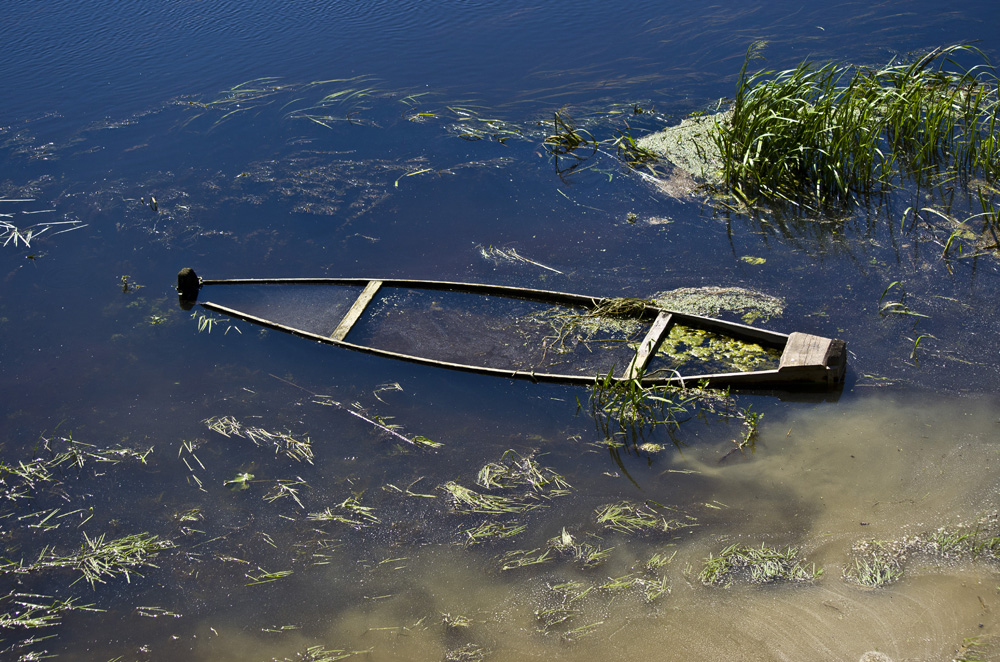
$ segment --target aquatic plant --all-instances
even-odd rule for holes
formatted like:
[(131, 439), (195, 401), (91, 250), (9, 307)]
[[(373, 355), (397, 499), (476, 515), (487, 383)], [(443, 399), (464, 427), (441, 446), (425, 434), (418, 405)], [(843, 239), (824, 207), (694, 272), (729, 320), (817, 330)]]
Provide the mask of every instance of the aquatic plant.
[(520, 534), (526, 530), (527, 526), (522, 524), (514, 523), (501, 523), (488, 521), (484, 521), (474, 527), (469, 528), (462, 531), (463, 540), (462, 544), (466, 546), (471, 546), (492, 539), (502, 539), (511, 538)]
[(548, 541), (548, 547), (558, 553), (561, 557), (568, 558), (583, 569), (590, 569), (598, 566), (607, 561), (613, 548), (603, 548), (599, 545), (578, 542), (564, 527), (559, 535), (552, 538)]
[[(696, 526), (695, 518), (684, 515), (674, 510), (650, 501), (640, 504), (630, 501), (621, 501), (596, 508), (595, 512), (596, 522), (606, 528), (623, 533), (667, 533), (680, 529)], [(663, 511), (677, 513), (680, 517), (667, 517)]]
[(699, 578), (704, 585), (729, 587), (737, 579), (741, 578), (753, 584), (773, 583), (778, 581), (795, 582), (813, 581), (824, 572), (813, 564), (809, 566), (800, 558), (798, 548), (790, 546), (783, 548), (770, 547), (762, 543), (759, 548), (740, 544), (731, 545), (722, 550), (718, 556), (710, 555), (699, 574)]
[(280, 452), (288, 457), (297, 461), (313, 462), (312, 441), (307, 437), (297, 438), (286, 432), (272, 432), (262, 428), (243, 425), (232, 416), (215, 416), (203, 421), (204, 425), (210, 430), (227, 437), (235, 436), (247, 439), (257, 446), (272, 446), (276, 453)]
[(525, 486), (537, 493), (547, 492), (548, 496), (559, 496), (571, 489), (571, 485), (560, 475), (550, 468), (542, 467), (532, 455), (524, 456), (512, 449), (504, 452), (499, 462), (489, 462), (482, 467), (477, 475), (476, 484), (488, 489), (496, 489)]
[(372, 652), (372, 649), (364, 650), (328, 649), (322, 645), (314, 645), (309, 647), (304, 651), (296, 654), (294, 658), (283, 658), (280, 661), (276, 658), (272, 658), (273, 662), (335, 662), (358, 655), (368, 654)]
[(598, 376), (590, 390), (589, 411), (600, 433), (608, 440), (622, 438), (626, 445), (636, 447), (642, 444), (646, 435), (659, 427), (675, 429), (699, 407), (713, 410), (727, 407), (729, 400), (728, 390), (710, 390), (702, 384), (695, 387), (673, 386), (647, 386), (643, 384), (641, 374), (632, 379), (617, 379), (610, 373)]
[(358, 529), (380, 522), (379, 517), (374, 514), (372, 507), (361, 505), (359, 495), (354, 495), (335, 505), (327, 508), (320, 512), (308, 513), (307, 520), (314, 522), (323, 522), (332, 521), (342, 523)]
[(110, 540), (105, 540), (105, 533), (91, 539), (84, 531), (84, 541), (78, 551), (59, 555), (53, 547), (44, 547), (34, 562), (26, 563), (22, 560), (14, 561), (4, 559), (0, 564), (0, 575), (16, 575), (31, 574), (54, 569), (75, 569), (81, 573), (81, 578), (93, 586), (97, 583), (104, 583), (106, 579), (120, 575), (130, 582), (132, 574), (139, 574), (136, 569), (144, 567), (156, 567), (153, 561), (159, 552), (174, 547), (174, 543), (146, 533), (133, 534)]
[[(750, 206), (761, 200), (811, 206), (843, 202), (889, 189), (903, 176), (921, 182), (946, 167), (964, 180), (976, 173), (992, 178), (1000, 169), (997, 128), (997, 76), (982, 52), (965, 44), (938, 48), (910, 64), (892, 63), (878, 70), (833, 64), (817, 66), (807, 61), (790, 70), (749, 72), (750, 63), (760, 55), (764, 42), (754, 42), (748, 49), (738, 77), (735, 99), (730, 112), (720, 117), (711, 136), (721, 156), (722, 178), (726, 190)], [(950, 58), (960, 55), (981, 56), (983, 64), (963, 70)]]
[(896, 540), (866, 540), (855, 543), (852, 548), (853, 564), (848, 565), (844, 572), (845, 578), (866, 587), (877, 588), (893, 583), (903, 577), (906, 561), (916, 556), (927, 558), (1000, 561), (1000, 518), (997, 513), (990, 513), (969, 524), (944, 527)]
[(517, 514), (543, 507), (544, 504), (529, 499), (490, 494), (484, 494), (463, 486), (453, 481), (442, 484), (439, 488), (445, 491), (454, 512), (461, 514)]
[[(563, 113), (555, 111), (553, 121), (553, 133), (545, 138), (542, 145), (552, 154), (558, 156), (571, 156), (582, 161), (597, 153), (599, 143), (588, 130), (575, 128), (573, 120)], [(586, 153), (577, 153), (577, 150), (582, 148)]]
[(363, 421), (382, 433), (391, 438), (415, 447), (426, 449), (432, 449), (441, 448), (443, 444), (421, 435), (408, 436), (402, 432), (402, 426), (390, 422), (390, 418), (371, 414), (359, 404), (345, 405), (329, 396), (313, 394), (313, 404), (335, 407)]

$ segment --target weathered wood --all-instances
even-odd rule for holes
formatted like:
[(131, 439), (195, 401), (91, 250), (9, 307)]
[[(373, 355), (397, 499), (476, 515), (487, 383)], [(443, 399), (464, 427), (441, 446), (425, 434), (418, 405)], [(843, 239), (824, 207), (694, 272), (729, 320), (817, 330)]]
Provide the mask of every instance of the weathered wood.
[(336, 328), (330, 336), (334, 341), (343, 341), (350, 330), (360, 317), (379, 289), (382, 285), (382, 281), (376, 280), (372, 280), (367, 285)]
[(630, 380), (638, 377), (644, 372), (649, 361), (669, 331), (671, 324), (672, 314), (666, 311), (661, 311), (653, 323), (637, 349), (636, 353), (624, 374), (624, 379)]
[(841, 340), (827, 338), (793, 331), (790, 335), (779, 362), (779, 373), (787, 374), (800, 373), (798, 379), (806, 379), (821, 383), (837, 384), (842, 380), (846, 367), (846, 344)]

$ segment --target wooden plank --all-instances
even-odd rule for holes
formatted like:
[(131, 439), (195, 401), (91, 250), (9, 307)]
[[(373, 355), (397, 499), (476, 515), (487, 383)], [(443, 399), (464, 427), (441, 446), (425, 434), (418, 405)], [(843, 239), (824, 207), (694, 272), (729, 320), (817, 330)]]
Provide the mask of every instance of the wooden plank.
[(779, 369), (794, 367), (808, 366), (812, 367), (819, 366), (825, 367), (830, 353), (832, 341), (831, 339), (803, 333), (794, 332), (789, 335), (789, 339), (782, 354), (779, 365)]
[(624, 375), (624, 379), (635, 379), (643, 373), (649, 361), (669, 331), (672, 314), (666, 311), (660, 311), (637, 350)]
[(367, 285), (336, 328), (330, 336), (334, 341), (343, 341), (350, 330), (360, 317), (383, 283), (379, 280), (371, 280)]

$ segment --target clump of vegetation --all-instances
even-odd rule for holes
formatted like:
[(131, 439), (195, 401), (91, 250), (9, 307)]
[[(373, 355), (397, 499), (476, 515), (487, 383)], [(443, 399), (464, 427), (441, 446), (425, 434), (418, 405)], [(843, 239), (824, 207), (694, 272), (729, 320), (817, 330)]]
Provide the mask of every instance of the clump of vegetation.
[(272, 658), (273, 662), (334, 662), (355, 656), (370, 653), (372, 649), (357, 651), (352, 651), (344, 649), (328, 649), (322, 645), (309, 646), (305, 651), (299, 653), (293, 658), (283, 658), (279, 660), (276, 658)]
[(813, 581), (822, 574), (822, 570), (816, 568), (815, 564), (809, 566), (799, 556), (798, 548), (790, 546), (779, 548), (770, 547), (763, 544), (758, 548), (745, 545), (736, 544), (728, 546), (717, 556), (711, 555), (705, 560), (703, 568), (698, 577), (704, 585), (728, 587), (739, 578), (753, 584), (763, 584), (779, 582), (798, 582)]
[(78, 551), (59, 555), (52, 547), (44, 547), (34, 562), (4, 560), (0, 565), (0, 575), (21, 574), (30, 574), (53, 569), (73, 569), (80, 572), (84, 580), (93, 585), (119, 575), (130, 581), (132, 574), (138, 574), (136, 569), (144, 567), (156, 567), (153, 560), (159, 552), (174, 546), (172, 542), (146, 533), (134, 534), (106, 541), (104, 533), (92, 539), (84, 533), (84, 542)]
[(670, 360), (675, 368), (683, 373), (682, 368), (689, 363), (693, 363), (706, 373), (748, 371), (776, 368), (780, 359), (781, 351), (771, 348), (766, 348), (756, 343), (736, 340), (726, 336), (699, 329), (678, 325), (674, 325), (658, 349), (656, 354)]
[[(667, 507), (650, 501), (640, 504), (629, 501), (623, 501), (599, 507), (595, 512), (597, 523), (608, 529), (628, 534), (635, 533), (669, 533), (676, 530), (696, 526), (696, 521), (693, 517), (685, 515)], [(667, 511), (676, 516), (669, 516), (663, 512)]]
[(507, 514), (519, 514), (542, 507), (544, 504), (532, 500), (507, 496), (481, 493), (461, 485), (453, 480), (439, 486), (446, 494), (454, 512), (461, 514), (488, 514), (492, 515)]
[(487, 489), (498, 489), (522, 486), (530, 487), (533, 492), (540, 493), (548, 491), (548, 496), (560, 496), (566, 494), (571, 488), (570, 484), (560, 475), (551, 469), (543, 467), (530, 455), (523, 456), (513, 450), (507, 450), (501, 457), (500, 462), (491, 462), (484, 465), (477, 475), (477, 484)]
[(273, 432), (257, 427), (245, 426), (231, 416), (207, 418), (204, 423), (208, 429), (227, 437), (235, 436), (247, 439), (257, 446), (272, 446), (276, 453), (280, 452), (297, 461), (305, 461), (311, 464), (313, 459), (312, 443), (308, 437), (297, 438), (286, 432)]
[[(453, 512), (463, 515), (480, 514), (492, 516), (519, 515), (544, 507), (543, 499), (549, 499), (570, 494), (571, 486), (562, 476), (550, 468), (541, 466), (532, 454), (523, 455), (513, 450), (505, 451), (498, 462), (487, 462), (477, 473), (476, 484), (486, 491), (479, 491), (464, 486), (455, 481), (450, 481), (439, 486), (446, 494), (446, 498)], [(469, 546), (490, 540), (511, 538), (525, 531), (526, 525), (513, 521), (504, 522), (488, 519), (462, 531), (462, 544)], [(501, 562), (518, 568), (521, 561), (513, 560)], [(506, 491), (508, 494), (497, 494), (496, 491)], [(545, 550), (544, 555), (550, 554), (550, 550)]]
[(548, 541), (548, 547), (564, 558), (569, 558), (583, 569), (591, 569), (604, 563), (608, 558), (613, 548), (603, 548), (599, 545), (577, 541), (564, 527), (559, 535), (552, 538)]
[(722, 287), (711, 286), (696, 288), (680, 288), (655, 294), (652, 299), (657, 305), (668, 309), (703, 316), (718, 317), (723, 311), (738, 315), (750, 325), (759, 320), (766, 321), (783, 313), (785, 303), (782, 299), (753, 290), (740, 287)]
[(603, 300), (599, 305), (582, 310), (558, 306), (528, 315), (527, 320), (548, 324), (552, 330), (552, 334), (546, 338), (544, 345), (546, 353), (564, 354), (572, 352), (577, 344), (622, 342), (629, 337), (638, 334), (643, 328), (643, 324), (639, 317), (652, 302), (644, 299), (617, 297)]
[(856, 543), (853, 547), (854, 563), (845, 570), (845, 578), (868, 588), (879, 588), (903, 578), (905, 561), (912, 556), (950, 560), (983, 560), (995, 562), (1000, 561), (1000, 526), (997, 512), (982, 517), (971, 524), (963, 524), (953, 527), (942, 527), (932, 531), (893, 541), (883, 540), (869, 540)]
[[(990, 179), (1000, 173), (1000, 139), (998, 125), (997, 75), (979, 50), (961, 45), (938, 48), (911, 64), (892, 63), (880, 69), (829, 64), (818, 67), (807, 61), (788, 71), (748, 73), (750, 62), (758, 56), (765, 43), (751, 44), (738, 77), (736, 96), (730, 112), (722, 117), (711, 136), (721, 157), (722, 176), (726, 189), (742, 202), (752, 205), (761, 199), (813, 206), (844, 202), (893, 187), (903, 175), (921, 182), (947, 168), (964, 180), (978, 174)], [(982, 56), (983, 64), (964, 70), (950, 58), (960, 56)]]
[(658, 428), (675, 429), (699, 407), (712, 411), (728, 407), (730, 400), (727, 391), (711, 390), (702, 385), (695, 387), (657, 386), (646, 386), (642, 384), (640, 375), (633, 379), (616, 379), (612, 373), (597, 377), (590, 391), (590, 414), (594, 419), (599, 430), (607, 440), (623, 437), (624, 441), (635, 446), (643, 443), (647, 434)]
[(332, 507), (328, 507), (320, 512), (309, 513), (307, 520), (315, 522), (324, 522), (331, 521), (345, 524), (357, 530), (379, 522), (378, 516), (374, 514), (373, 508), (361, 504), (359, 497), (355, 495)]

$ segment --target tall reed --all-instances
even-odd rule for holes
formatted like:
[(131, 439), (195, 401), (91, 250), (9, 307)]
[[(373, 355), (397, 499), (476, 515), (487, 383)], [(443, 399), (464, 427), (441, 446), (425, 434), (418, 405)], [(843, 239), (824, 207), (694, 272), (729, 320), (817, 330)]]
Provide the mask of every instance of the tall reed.
[[(997, 133), (997, 74), (980, 50), (962, 44), (936, 49), (912, 64), (891, 63), (878, 70), (834, 64), (817, 66), (807, 61), (788, 71), (747, 73), (751, 62), (758, 56), (763, 44), (755, 42), (748, 50), (739, 75), (735, 99), (730, 113), (720, 114), (713, 138), (723, 158), (723, 177), (726, 188), (743, 202), (774, 201), (812, 206), (843, 202), (889, 189), (909, 177), (919, 182), (943, 171), (963, 179), (976, 175), (994, 177), (1000, 170), (1000, 150)], [(981, 57), (983, 62), (967, 70), (951, 59), (959, 55)]]

